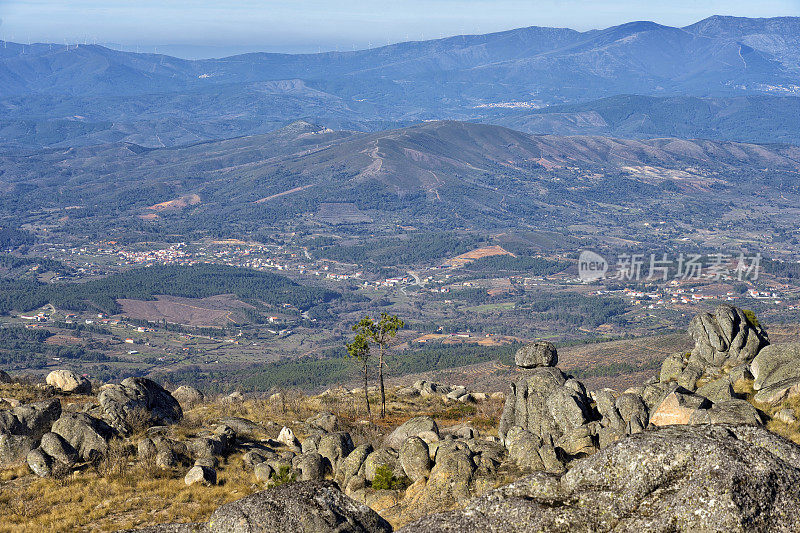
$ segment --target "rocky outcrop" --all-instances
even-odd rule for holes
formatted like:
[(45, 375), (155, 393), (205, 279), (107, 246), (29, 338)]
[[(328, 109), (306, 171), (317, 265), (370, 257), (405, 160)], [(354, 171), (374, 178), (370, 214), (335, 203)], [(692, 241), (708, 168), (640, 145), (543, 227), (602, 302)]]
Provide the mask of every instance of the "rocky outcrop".
[(65, 413), (52, 425), (52, 432), (63, 438), (77, 453), (82, 461), (91, 461), (105, 454), (107, 450), (107, 442), (113, 435), (113, 429), (102, 420), (93, 417), (84, 413)]
[(558, 360), (556, 348), (552, 343), (545, 341), (540, 341), (525, 346), (519, 349), (515, 355), (515, 364), (521, 368), (528, 368), (556, 366)]
[(391, 526), (375, 512), (365, 505), (360, 504), (346, 496), (332, 482), (310, 481), (282, 485), (221, 506), (212, 515), (207, 525), (209, 532), (248, 532), (281, 533), (289, 531), (311, 533), (386, 533), (393, 531)]
[(650, 417), (650, 423), (656, 426), (661, 426), (681, 424), (685, 425), (689, 423), (691, 418), (699, 411), (709, 409), (713, 404), (706, 398), (693, 393), (679, 386), (673, 389), (655, 410)]
[(172, 424), (181, 420), (183, 416), (181, 407), (177, 400), (167, 391), (153, 381), (145, 378), (127, 378), (119, 385), (108, 385), (100, 392), (98, 399), (106, 420), (114, 429), (124, 435), (128, 435), (134, 425), (142, 425), (147, 426)]
[(707, 426), (672, 426), (625, 437), (595, 455), (574, 462), (569, 472), (560, 476), (538, 473), (496, 490), (468, 504), (464, 510), (428, 516), (397, 531), (402, 533), (441, 532), (521, 533), (531, 531), (595, 532), (614, 531), (683, 532), (708, 531), (752, 532), (797, 531), (800, 512), (800, 447), (759, 427), (711, 425)]
[(696, 344), (686, 364), (703, 369), (710, 367), (731, 367), (752, 361), (761, 348), (769, 343), (766, 333), (761, 327), (753, 324), (748, 318), (743, 310), (732, 306), (723, 304), (715, 308), (714, 313), (700, 313), (691, 320), (688, 331)]
[(57, 399), (51, 399), (23, 405), (9, 410), (0, 410), (0, 434), (22, 435), (30, 437), (36, 440), (40, 439), (43, 434), (49, 432), (53, 423), (61, 414), (61, 402)]
[(501, 438), (505, 438), (512, 427), (517, 426), (530, 432), (546, 443), (555, 445), (568, 454), (591, 453), (595, 447), (593, 435), (597, 430), (587, 425), (595, 418), (590, 401), (582, 384), (555, 367), (540, 367), (526, 371), (523, 377), (511, 386), (500, 421), (499, 432)]
[(90, 393), (92, 388), (91, 383), (88, 379), (83, 376), (77, 374), (70, 370), (63, 369), (50, 372), (46, 378), (46, 384), (54, 387), (62, 392), (68, 393), (83, 394)]

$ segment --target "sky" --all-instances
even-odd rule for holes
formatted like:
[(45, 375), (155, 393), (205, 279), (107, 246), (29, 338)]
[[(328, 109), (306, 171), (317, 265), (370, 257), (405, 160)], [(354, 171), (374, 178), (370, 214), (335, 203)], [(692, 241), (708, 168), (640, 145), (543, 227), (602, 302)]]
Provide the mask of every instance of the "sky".
[(360, 49), (409, 40), (422, 40), (462, 34), (486, 33), (527, 26), (555, 26), (584, 30), (602, 28), (636, 20), (649, 20), (672, 26), (684, 26), (715, 14), (755, 17), (800, 16), (800, 0), (427, 0), (293, 0), (215, 0), (0, 0), (0, 39), (17, 42), (98, 43), (124, 49), (164, 53), (186, 57), (216, 57), (251, 51), (288, 52), (309, 52)]

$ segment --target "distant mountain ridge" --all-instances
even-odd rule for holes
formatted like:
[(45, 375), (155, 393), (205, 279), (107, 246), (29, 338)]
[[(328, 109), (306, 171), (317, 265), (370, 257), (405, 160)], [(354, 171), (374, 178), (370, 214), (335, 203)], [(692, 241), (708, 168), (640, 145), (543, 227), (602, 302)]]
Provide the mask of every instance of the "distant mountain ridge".
[[(257, 53), (207, 60), (185, 60), (162, 55), (123, 52), (92, 45), (6, 44), (0, 48), (0, 149), (76, 146), (123, 140), (155, 148), (271, 131), (300, 118), (338, 129), (380, 130), (435, 119), (492, 121), (498, 109), (528, 109), (563, 104), (576, 104), (626, 93), (658, 97), (724, 98), (800, 96), (800, 18), (749, 19), (712, 17), (681, 29), (648, 22), (633, 22), (601, 30), (582, 32), (564, 28), (531, 27), (484, 35), (467, 35), (429, 41), (401, 43), (368, 50), (298, 55)], [(800, 129), (797, 125), (783, 138), (795, 140)], [(774, 100), (769, 105), (783, 107), (789, 100)], [(713, 137), (729, 138), (723, 130)], [(646, 129), (634, 134), (648, 135)]]

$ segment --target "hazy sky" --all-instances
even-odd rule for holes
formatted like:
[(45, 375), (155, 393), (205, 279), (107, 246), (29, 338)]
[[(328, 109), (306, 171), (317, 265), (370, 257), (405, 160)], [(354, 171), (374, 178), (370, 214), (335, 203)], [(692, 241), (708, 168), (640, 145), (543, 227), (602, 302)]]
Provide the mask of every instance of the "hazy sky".
[(189, 56), (209, 56), (255, 50), (297, 52), (360, 48), (407, 40), (419, 40), (466, 33), (483, 33), (533, 25), (568, 27), (580, 30), (605, 27), (633, 20), (652, 20), (663, 24), (683, 26), (714, 14), (755, 17), (800, 16), (800, 0), (432, 0), (296, 0), (292, 1), (216, 0), (0, 0), (0, 39), (21, 42), (84, 42), (115, 43), (127, 48), (139, 46), (149, 52), (157, 45), (160, 52)]

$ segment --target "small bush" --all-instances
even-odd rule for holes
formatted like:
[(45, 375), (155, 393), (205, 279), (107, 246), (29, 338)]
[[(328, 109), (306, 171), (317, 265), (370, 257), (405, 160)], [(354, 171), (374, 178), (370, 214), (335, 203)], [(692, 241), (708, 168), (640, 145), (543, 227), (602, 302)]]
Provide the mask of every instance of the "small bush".
[(290, 465), (282, 465), (273, 475), (270, 482), (270, 486), (274, 487), (289, 483), (296, 481), (296, 476), (292, 471)]
[(372, 488), (379, 490), (401, 490), (408, 486), (408, 479), (404, 477), (399, 477), (395, 476), (391, 467), (387, 465), (381, 465), (376, 468), (374, 480), (372, 482)]
[(758, 329), (761, 325), (758, 319), (753, 311), (748, 309), (744, 309), (742, 310), (750, 325)]

